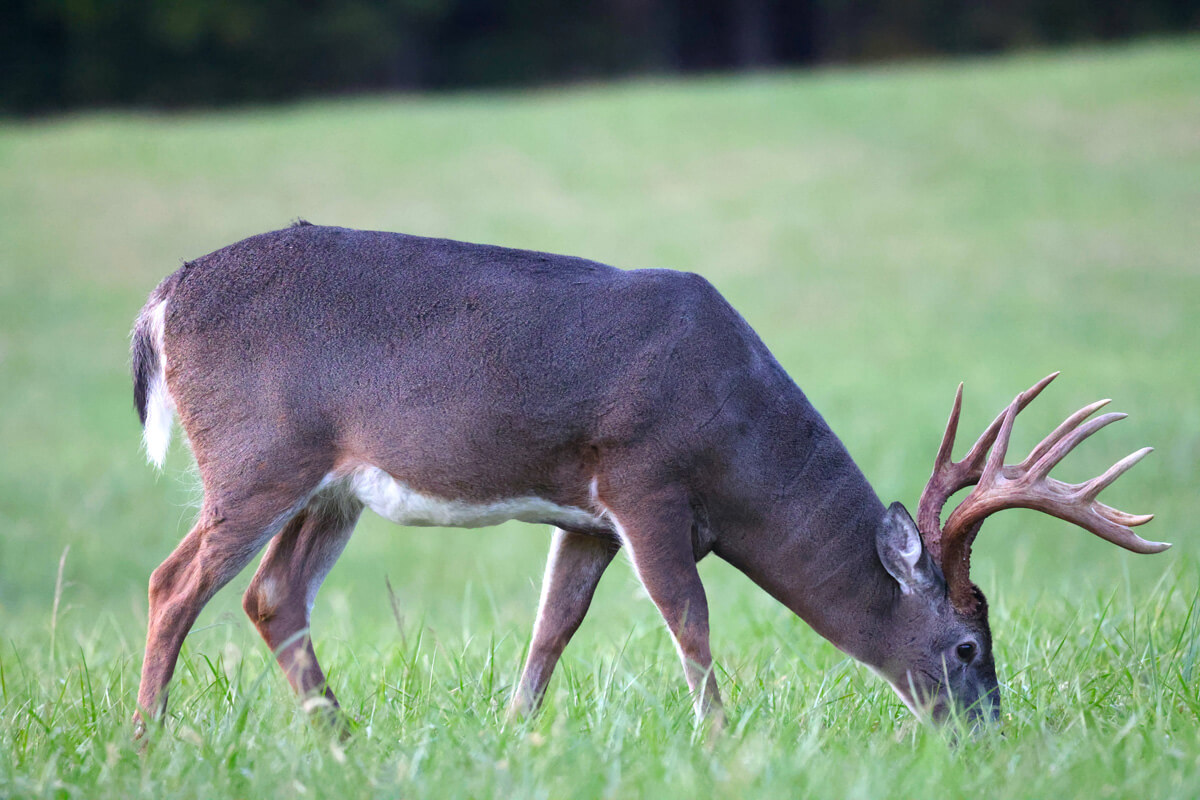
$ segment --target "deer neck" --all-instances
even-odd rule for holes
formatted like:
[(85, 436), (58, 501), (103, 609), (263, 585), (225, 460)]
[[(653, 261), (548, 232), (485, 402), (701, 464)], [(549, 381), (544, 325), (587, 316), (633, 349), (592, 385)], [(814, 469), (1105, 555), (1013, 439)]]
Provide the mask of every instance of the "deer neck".
[(876, 548), (876, 536), (885, 508), (843, 445), (806, 400), (800, 409), (789, 412), (791, 435), (780, 437), (776, 428), (768, 464), (755, 471), (754, 512), (724, 526), (715, 551), (804, 620), (839, 649), (869, 664), (877, 662), (878, 633), (895, 601), (897, 587), (880, 562)]

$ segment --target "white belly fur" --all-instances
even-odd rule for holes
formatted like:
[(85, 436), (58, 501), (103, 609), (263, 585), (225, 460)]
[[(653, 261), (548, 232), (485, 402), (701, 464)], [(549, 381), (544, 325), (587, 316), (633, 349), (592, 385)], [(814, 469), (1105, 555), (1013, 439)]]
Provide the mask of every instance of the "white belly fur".
[(486, 503), (473, 503), (445, 499), (420, 493), (375, 466), (364, 465), (339, 478), (327, 478), (326, 484), (339, 484), (366, 506), (381, 516), (400, 525), (474, 528), (494, 525), (510, 520), (588, 528), (603, 527), (605, 522), (594, 514), (576, 507), (562, 506), (534, 496), (508, 498)]

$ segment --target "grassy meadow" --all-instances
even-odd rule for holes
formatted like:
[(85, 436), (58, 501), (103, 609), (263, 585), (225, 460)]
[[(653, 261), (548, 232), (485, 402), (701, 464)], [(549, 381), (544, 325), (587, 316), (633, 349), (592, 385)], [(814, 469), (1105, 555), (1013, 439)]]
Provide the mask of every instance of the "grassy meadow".
[[(905, 797), (1186, 797), (1200, 790), (1200, 158), (1200, 42), (1194, 40), (969, 62), (440, 97), (368, 97), (214, 113), (90, 113), (0, 124), (0, 797)], [(962, 437), (972, 437), (1019, 391), (1054, 369), (1064, 374), (1020, 419), (1013, 452), (1029, 448), (1070, 412), (1101, 396), (1131, 415), (1074, 452), (1055, 475), (1081, 481), (1146, 443), (1157, 451), (1105, 494), (1111, 505), (1158, 516), (1142, 533), (1176, 545), (1162, 556), (1134, 556), (1062, 522), (1019, 510), (993, 518), (976, 548), (975, 577), (989, 597), (1005, 708), (1000, 733), (958, 742), (916, 724), (890, 689), (713, 556), (700, 564), (712, 609), (713, 645), (731, 724), (716, 738), (695, 729), (673, 644), (624, 557), (613, 565), (553, 680), (543, 714), (515, 724), (503, 712), (530, 634), (548, 538), (546, 528), (517, 524), (475, 531), (395, 528), (368, 513), (315, 604), (313, 627), (318, 653), (358, 730), (344, 742), (307, 723), (239, 603), (250, 568), (214, 599), (187, 640), (172, 690), (170, 719), (143, 756), (129, 740), (146, 620), (146, 578), (190, 527), (198, 492), (189, 457), (177, 439), (161, 476), (143, 462), (128, 375), (128, 329), (151, 287), (181, 262), (296, 218), (578, 254), (617, 265), (683, 268), (705, 274), (742, 312), (837, 431), (883, 498), (916, 506), (958, 381), (966, 381)]]

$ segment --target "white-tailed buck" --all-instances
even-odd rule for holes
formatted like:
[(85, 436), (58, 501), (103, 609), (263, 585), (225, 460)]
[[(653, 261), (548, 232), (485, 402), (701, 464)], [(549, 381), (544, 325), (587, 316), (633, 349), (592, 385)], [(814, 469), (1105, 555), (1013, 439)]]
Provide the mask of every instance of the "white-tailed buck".
[[(139, 715), (160, 715), (183, 639), (206, 602), (263, 548), (267, 550), (243, 600), (247, 611), (298, 694), (334, 699), (313, 652), (307, 628), (314, 598), (365, 506), (400, 524), (474, 527), (515, 519), (555, 526), (529, 655), (512, 703), (516, 711), (536, 708), (561, 653), (584, 617), (602, 573), (622, 547), (671, 630), (698, 713), (720, 708), (709, 644), (708, 606), (695, 562), (712, 552), (731, 563), (838, 647), (884, 676), (914, 712), (940, 719), (955, 707), (983, 720), (998, 715), (999, 696), (985, 599), (969, 577), (970, 547), (987, 515), (1022, 506), (1058, 516), (1134, 552), (1157, 553), (1169, 545), (1143, 540), (1129, 529), (1150, 520), (1101, 505), (1098, 493), (1150, 451), (1141, 449), (1090, 482), (1069, 486), (1047, 474), (1080, 441), (1124, 415), (1108, 413), (1086, 422), (1104, 401), (1071, 415), (1017, 466), (1003, 463), (1014, 418), (1054, 378), (1052, 374), (1018, 396), (958, 463), (951, 459), (962, 387), (914, 522), (899, 502), (885, 508), (839, 440), (750, 327), (707, 281), (695, 275), (665, 270), (621, 270), (582, 259), (394, 234), (300, 224), (253, 237), (186, 264), (155, 288), (135, 325), (132, 352), (135, 400), (150, 458), (161, 466), (176, 413), (198, 462), (205, 498), (195, 527), (150, 578), (148, 635), (139, 694)], [(941, 524), (941, 507), (956, 490), (976, 487)]]

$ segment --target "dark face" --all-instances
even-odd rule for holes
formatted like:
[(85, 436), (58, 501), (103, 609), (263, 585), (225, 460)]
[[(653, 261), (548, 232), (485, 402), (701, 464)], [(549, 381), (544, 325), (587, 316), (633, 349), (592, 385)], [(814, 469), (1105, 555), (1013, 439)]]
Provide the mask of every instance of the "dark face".
[(882, 564), (899, 585), (892, 613), (881, 636), (883, 640), (876, 669), (892, 686), (917, 717), (943, 722), (955, 711), (973, 724), (998, 720), (1000, 704), (986, 601), (976, 588), (976, 607), (965, 611), (952, 606), (940, 571), (925, 551), (915, 525), (901, 505), (895, 503), (886, 513), (876, 542)]
[(972, 724), (995, 721), (999, 718), (1000, 700), (985, 601), (980, 603), (978, 612), (969, 616), (961, 613), (951, 605), (942, 586), (942, 592), (901, 595), (895, 621), (901, 631), (903, 645), (895, 648), (879, 670), (917, 717), (943, 722), (953, 713), (964, 716)]

